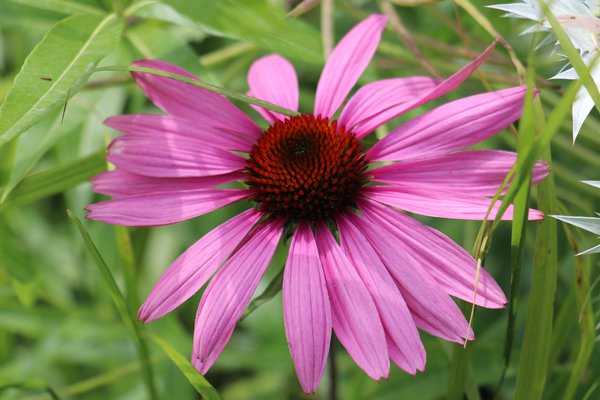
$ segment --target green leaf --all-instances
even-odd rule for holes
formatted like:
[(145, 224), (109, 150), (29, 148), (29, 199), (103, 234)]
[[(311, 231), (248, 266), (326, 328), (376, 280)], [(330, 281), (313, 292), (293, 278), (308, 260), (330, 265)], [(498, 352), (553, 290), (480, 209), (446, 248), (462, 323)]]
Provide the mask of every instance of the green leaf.
[(114, 15), (104, 17), (96, 15), (77, 15), (68, 18), (55, 25), (27, 58), (0, 110), (0, 147), (21, 134), (58, 106), (64, 104), (68, 97), (78, 89), (77, 85), (82, 83), (82, 78), (102, 58), (113, 50), (119, 39), (124, 23)]
[(62, 119), (60, 113), (33, 126), (24, 134), (16, 139), (18, 142), (14, 159), (10, 171), (9, 176), (2, 190), (0, 198), (0, 204), (4, 202), (10, 193), (16, 186), (32, 169), (48, 150), (60, 140), (73, 131), (74, 125), (70, 119), (67, 124), (62, 124)]
[(97, 7), (97, 3), (92, 0), (14, 0), (7, 0), (7, 1), (32, 7), (47, 10), (53, 11), (65, 14), (79, 14), (83, 13), (104, 14), (103, 10)]
[(525, 98), (523, 110), (519, 125), (519, 139), (517, 147), (518, 153), (517, 166), (515, 174), (517, 182), (524, 182), (516, 192), (514, 199), (514, 206), (511, 237), (511, 251), (510, 255), (511, 273), (511, 285), (508, 309), (509, 313), (504, 348), (504, 365), (498, 389), (502, 386), (510, 362), (514, 340), (515, 325), (520, 297), (520, 281), (527, 229), (528, 207), (530, 194), (532, 165), (528, 165), (523, 162), (527, 154), (531, 149), (533, 145), (541, 127), (536, 124), (536, 117), (535, 106), (539, 105), (540, 99), (534, 99), (535, 60), (533, 51), (529, 58), (529, 66), (527, 75), (528, 83), (527, 93)]
[[(517, 375), (515, 400), (523, 399), (534, 400), (542, 398), (548, 375), (548, 361), (550, 356), (556, 286), (557, 282), (557, 234), (556, 221), (551, 218), (546, 218), (538, 224), (535, 240), (532, 281), (527, 312), (525, 320), (525, 333)], [(538, 208), (546, 214), (553, 214), (556, 208), (555, 204), (556, 200), (554, 178), (551, 173), (547, 178), (538, 185)], [(544, 152), (544, 160), (551, 162), (550, 148)]]
[(186, 358), (179, 353), (176, 349), (163, 339), (155, 335), (150, 334), (149, 337), (154, 343), (158, 345), (179, 369), (188, 380), (189, 382), (202, 397), (203, 399), (212, 400), (220, 400), (221, 398), (216, 390), (191, 364)]
[(80, 183), (86, 181), (95, 175), (106, 169), (106, 163), (103, 151), (83, 158), (68, 164), (55, 167), (45, 171), (28, 176), (15, 188), (4, 203), (0, 204), (0, 212), (11, 207), (33, 203), (47, 197), (64, 191), (75, 186)]
[(110, 290), (111, 296), (120, 315), (126, 326), (132, 334), (135, 342), (142, 367), (144, 381), (151, 399), (158, 399), (153, 377), (152, 368), (146, 343), (141, 334), (141, 327), (129, 310), (125, 300), (111, 272), (83, 224), (70, 210), (67, 210), (67, 215), (75, 224), (83, 240), (89, 254), (94, 261)]
[(251, 1), (239, 0), (223, 0), (219, 1), (207, 0), (163, 0), (163, 3), (170, 5), (177, 11), (203, 26), (209, 33), (249, 41), (261, 47), (289, 58), (317, 64), (322, 64), (322, 49), (319, 33), (301, 20), (286, 20), (284, 11), (267, 0), (255, 0)]

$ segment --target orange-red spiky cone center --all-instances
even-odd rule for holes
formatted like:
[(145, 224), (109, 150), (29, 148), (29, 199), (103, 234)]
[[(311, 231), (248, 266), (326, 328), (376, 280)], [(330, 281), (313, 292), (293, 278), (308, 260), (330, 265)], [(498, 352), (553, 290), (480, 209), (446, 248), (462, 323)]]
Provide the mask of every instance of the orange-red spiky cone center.
[(352, 132), (347, 132), (344, 126), (338, 126), (337, 121), (311, 115), (299, 115), (274, 123), (260, 137), (257, 144), (252, 148), (246, 171), (248, 175), (247, 183), (254, 194), (252, 198), (261, 210), (271, 215), (285, 218), (290, 221), (308, 220), (313, 221), (331, 218), (338, 212), (355, 206), (358, 191), (368, 181), (365, 172), (368, 164), (362, 145)]

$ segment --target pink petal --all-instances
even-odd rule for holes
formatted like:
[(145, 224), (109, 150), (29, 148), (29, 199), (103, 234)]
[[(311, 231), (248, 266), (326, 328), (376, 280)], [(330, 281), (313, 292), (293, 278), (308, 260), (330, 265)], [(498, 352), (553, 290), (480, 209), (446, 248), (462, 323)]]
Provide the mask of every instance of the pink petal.
[[(423, 215), (444, 218), (470, 220), (483, 220), (491, 203), (491, 199), (451, 191), (418, 189), (404, 186), (371, 186), (363, 189), (363, 193), (367, 197), (403, 210)], [(528, 218), (530, 220), (543, 219), (543, 212), (530, 208)], [(496, 201), (487, 219), (494, 219), (502, 203), (501, 201)], [(501, 220), (513, 220), (513, 208), (510, 204), (503, 215)]]
[(483, 141), (504, 129), (520, 117), (522, 110), (526, 87), (521, 86), (502, 90), (475, 95), (448, 103), (424, 114), (395, 129), (371, 148), (368, 153), (368, 158), (372, 161), (395, 161), (427, 157), (442, 154)]
[(283, 230), (282, 222), (272, 220), (263, 224), (250, 234), (252, 236), (242, 246), (227, 262), (214, 277), (203, 294), (196, 317), (194, 333), (194, 346), (192, 358), (193, 364), (203, 375), (216, 360), (228, 341), (238, 320), (247, 306), (273, 256)]
[(127, 135), (118, 137), (112, 141), (108, 149), (107, 160), (118, 167), (132, 173), (146, 176), (171, 178), (184, 177), (202, 177), (225, 174), (242, 170), (246, 165), (246, 159), (232, 152), (208, 146), (201, 141), (174, 134), (165, 133), (161, 135)]
[(354, 133), (360, 138), (364, 137), (378, 127), (399, 116), (453, 90), (457, 87), (473, 73), (485, 60), (494, 48), (495, 42), (480, 55), (470, 63), (456, 73), (428, 91), (419, 93), (417, 98), (406, 101), (399, 96), (392, 98), (388, 98), (378, 106), (365, 110), (358, 115), (353, 115), (353, 119)]
[(301, 386), (306, 393), (315, 393), (324, 372), (330, 343), (332, 326), (331, 315), (331, 308), (326, 286), (325, 279), (316, 244), (310, 225), (306, 223), (300, 223), (292, 239), (284, 273), (283, 288), (283, 302), (285, 326), (290, 351)]
[[(361, 208), (372, 223), (378, 226), (385, 226), (389, 231), (393, 232), (395, 237), (401, 238), (405, 248), (410, 252), (415, 259), (435, 280), (446, 293), (472, 303), (475, 298), (475, 304), (488, 308), (503, 308), (507, 301), (505, 295), (493, 278), (485, 269), (480, 269), (478, 280), (477, 276), (477, 262), (472, 256), (446, 236), (439, 232), (422, 224), (413, 218), (373, 202), (364, 202)], [(476, 281), (477, 280), (477, 290), (475, 293)]]
[(376, 306), (388, 340), (388, 351), (391, 343), (397, 351), (392, 358), (401, 368), (414, 375), (417, 370), (423, 370), (425, 365), (425, 350), (421, 342), (418, 331), (407, 306), (397, 286), (375, 251), (362, 234), (351, 222), (353, 216), (349, 216), (350, 219), (343, 217), (337, 219), (342, 249), (352, 262), (352, 265), (364, 283), (372, 297)]
[(387, 16), (375, 14), (364, 20), (347, 33), (334, 49), (321, 74), (316, 93), (314, 114), (331, 118), (340, 106), (371, 60), (379, 43), (382, 32), (387, 22)]
[[(248, 82), (252, 96), (260, 99), (283, 107), (293, 111), (298, 111), (298, 82), (295, 70), (289, 61), (282, 57), (274, 54), (260, 58), (253, 63), (248, 73)], [(261, 113), (269, 122), (273, 123), (277, 120), (284, 120), (287, 116), (258, 107)]]
[(138, 312), (138, 318), (146, 323), (161, 317), (171, 312), (199, 290), (218, 269), (234, 250), (262, 215), (251, 208), (220, 225), (205, 235), (190, 247), (173, 262), (167, 271), (163, 274), (155, 285)]
[(452, 341), (462, 343), (462, 338), (474, 339), (473, 334), (466, 320), (458, 307), (439, 285), (436, 281), (415, 259), (412, 252), (407, 251), (405, 244), (384, 226), (377, 225), (359, 216), (354, 216), (353, 222), (371, 244), (395, 280), (411, 312), (417, 326), (431, 334)]
[(342, 111), (339, 119), (339, 123), (346, 126), (347, 129), (352, 130), (361, 138), (364, 132), (362, 126), (356, 126), (361, 121), (369, 117), (385, 111), (394, 111), (388, 107), (393, 106), (397, 107), (404, 104), (411, 103), (427, 94), (440, 83), (438, 80), (429, 77), (419, 76), (414, 77), (385, 79), (369, 83), (359, 88), (357, 91), (349, 100)]
[(154, 226), (171, 224), (199, 216), (248, 197), (252, 194), (247, 189), (210, 189), (206, 190), (199, 189), (183, 191), (163, 192), (133, 196), (91, 204), (85, 208), (91, 212), (85, 217), (111, 224), (127, 226)]
[(373, 379), (387, 378), (389, 371), (389, 363), (387, 346), (385, 340), (385, 333), (374, 302), (364, 284), (353, 267), (351, 262), (340, 248), (326, 226), (322, 222), (317, 226), (316, 239), (320, 257), (324, 269), (326, 282), (332, 309), (333, 328), (337, 336), (355, 362)]
[(178, 191), (186, 191), (198, 189), (210, 189), (223, 184), (246, 179), (246, 174), (240, 171), (227, 174), (196, 178), (160, 178), (150, 177), (134, 174), (119, 169), (115, 170), (104, 172), (92, 178), (93, 188), (94, 192), (116, 197), (125, 197), (139, 195), (146, 195), (154, 193)]
[(121, 131), (128, 135), (153, 136), (161, 137), (166, 134), (170, 134), (184, 137), (188, 139), (200, 141), (203, 145), (224, 150), (230, 150), (249, 153), (252, 147), (257, 142), (254, 139), (239, 133), (226, 131), (208, 126), (204, 126), (182, 118), (170, 115), (144, 114), (133, 114), (131, 115), (119, 115), (111, 117), (104, 121), (105, 124), (113, 129)]
[[(410, 160), (405, 163), (398, 163), (375, 169), (369, 172), (375, 181), (401, 186), (407, 186), (424, 190), (434, 191), (438, 190), (457, 191), (461, 193), (476, 196), (494, 196), (509, 171), (516, 162), (517, 154), (512, 152), (485, 150), (475, 150), (473, 151), (461, 151), (422, 160)], [(537, 162), (533, 170), (533, 183), (537, 184), (549, 173), (547, 163)]]
[[(214, 92), (193, 85), (152, 74), (134, 72), (132, 75), (146, 95), (153, 103), (166, 112), (175, 115), (191, 120), (200, 126), (219, 128), (244, 134), (256, 138), (262, 133), (259, 127), (240, 110), (224, 97)], [(184, 76), (193, 79), (200, 80), (192, 74), (172, 64), (158, 60), (145, 59), (134, 62), (134, 66), (154, 69)]]

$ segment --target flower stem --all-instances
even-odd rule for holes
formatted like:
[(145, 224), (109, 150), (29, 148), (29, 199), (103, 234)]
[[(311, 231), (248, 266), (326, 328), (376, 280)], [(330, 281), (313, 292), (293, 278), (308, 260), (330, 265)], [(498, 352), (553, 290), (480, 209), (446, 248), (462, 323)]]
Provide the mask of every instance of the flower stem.
[(335, 337), (332, 337), (330, 346), (329, 357), (329, 379), (330, 383), (329, 388), (329, 400), (338, 400), (337, 379), (337, 368), (335, 360), (336, 351), (337, 347), (337, 341)]

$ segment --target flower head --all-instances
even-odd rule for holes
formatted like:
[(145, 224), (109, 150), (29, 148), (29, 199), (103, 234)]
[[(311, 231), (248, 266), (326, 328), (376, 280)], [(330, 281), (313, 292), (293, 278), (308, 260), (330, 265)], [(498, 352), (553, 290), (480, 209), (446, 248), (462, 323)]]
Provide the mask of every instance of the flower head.
[[(570, 224), (590, 232), (600, 235), (600, 218), (588, 217), (583, 217), (575, 216), (575, 217), (560, 215), (553, 215), (552, 217), (556, 218), (562, 221)], [(583, 255), (595, 253), (600, 253), (600, 244), (594, 247), (584, 251), (577, 255)], [(600, 181), (583, 181), (585, 183), (600, 189)], [(597, 213), (598, 217), (600, 217), (600, 213)]]
[[(390, 359), (411, 375), (425, 368), (425, 353), (417, 328), (451, 341), (475, 338), (465, 318), (450, 295), (489, 308), (501, 308), (507, 301), (501, 289), (485, 270), (480, 271), (475, 301), (476, 262), (468, 253), (443, 234), (428, 227), (398, 210), (445, 218), (483, 219), (496, 191), (516, 159), (514, 152), (459, 150), (494, 135), (519, 118), (527, 88), (516, 87), (459, 99), (426, 113), (397, 128), (369, 149), (361, 141), (380, 125), (454, 89), (480, 65), (492, 48), (454, 75), (443, 81), (420, 77), (386, 79), (362, 86), (342, 107), (344, 101), (373, 56), (386, 23), (386, 17), (374, 14), (357, 25), (341, 40), (324, 67), (317, 88), (314, 113), (287, 117), (259, 107), (257, 111), (271, 124), (264, 132), (228, 100), (205, 89), (146, 73), (133, 73), (140, 87), (167, 115), (122, 115), (107, 119), (106, 124), (125, 133), (109, 145), (108, 160), (118, 168), (93, 178), (95, 191), (113, 196), (113, 200), (90, 205), (88, 218), (115, 224), (142, 226), (169, 224), (195, 217), (247, 198), (253, 206), (212, 230), (189, 248), (165, 271), (138, 312), (145, 323), (170, 313), (209, 281), (197, 311), (192, 362), (204, 374), (220, 355), (269, 264), (284, 231), (292, 232), (283, 281), (284, 320), (289, 347), (303, 390), (314, 393), (323, 374), (332, 330), (359, 366), (374, 380), (388, 376)], [(271, 54), (254, 62), (247, 76), (251, 95), (292, 110), (298, 110), (298, 83), (293, 66), (281, 56)], [(175, 66), (156, 60), (142, 60), (135, 64), (192, 77)], [(534, 183), (546, 176), (545, 165), (535, 165)], [(246, 185), (238, 189), (220, 187), (235, 180)], [(528, 217), (538, 220), (543, 214), (532, 209)], [(512, 218), (511, 207), (503, 217)], [(339, 243), (331, 230), (339, 231)]]
[[(580, 53), (586, 65), (591, 68), (591, 73), (596, 85), (600, 87), (600, 63), (595, 62), (598, 58), (600, 48), (598, 42), (600, 31), (600, 19), (596, 18), (600, 11), (600, 6), (596, 0), (545, 0), (550, 9), (564, 29), (567, 35), (575, 47)], [(537, 23), (533, 26), (524, 33), (540, 31), (553, 31), (544, 14), (538, 0), (523, 0), (519, 3), (494, 5), (489, 7), (509, 12), (505, 16), (532, 20)], [(594, 103), (586, 88), (582, 87), (577, 94), (573, 106), (573, 140), (575, 141), (582, 125), (593, 107)], [(564, 79), (573, 80), (578, 79), (576, 71), (572, 68), (568, 68), (554, 76), (553, 79)], [(547, 38), (552, 39), (552, 35)]]

